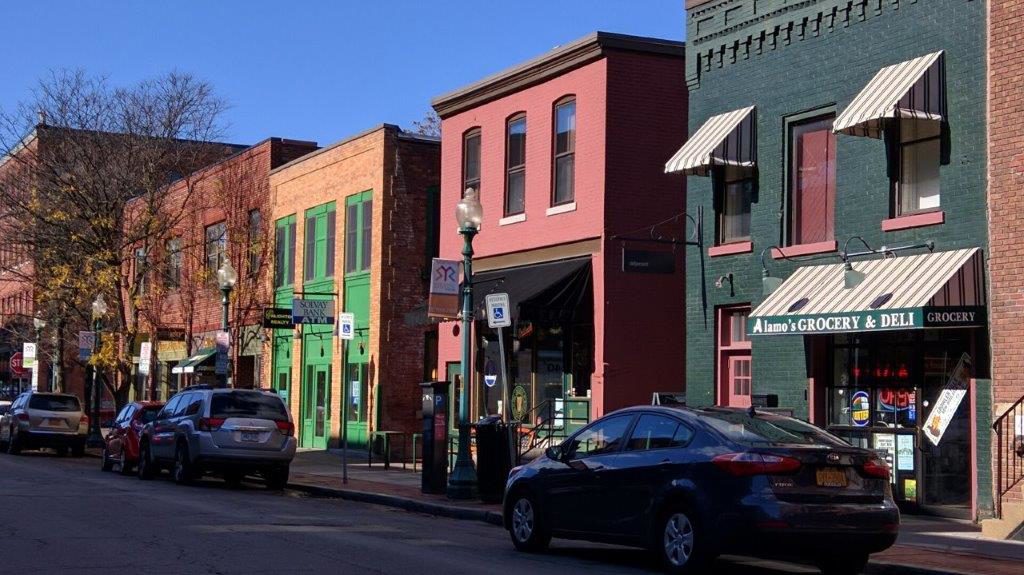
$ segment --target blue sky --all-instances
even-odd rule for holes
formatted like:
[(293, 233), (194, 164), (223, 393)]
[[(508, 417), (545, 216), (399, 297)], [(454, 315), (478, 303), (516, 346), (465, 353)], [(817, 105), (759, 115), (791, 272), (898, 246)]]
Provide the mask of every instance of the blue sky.
[(684, 36), (684, 0), (439, 0), (235, 1), (50, 1), (5, 3), (0, 21), (0, 37), (8, 55), (0, 60), (0, 107), (8, 109), (28, 97), (37, 79), (52, 69), (83, 68), (91, 74), (107, 75), (114, 84), (125, 84), (173, 70), (191, 72), (213, 83), (219, 94), (229, 102), (227, 140), (250, 144), (269, 136), (315, 140), (324, 145), (385, 121), (408, 127), (427, 112), (431, 98), (597, 30), (682, 40)]

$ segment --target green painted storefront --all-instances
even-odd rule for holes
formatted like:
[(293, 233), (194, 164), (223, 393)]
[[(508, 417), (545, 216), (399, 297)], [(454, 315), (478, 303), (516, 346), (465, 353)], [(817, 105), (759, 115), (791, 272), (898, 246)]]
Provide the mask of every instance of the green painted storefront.
[(373, 191), (367, 191), (346, 197), (345, 205), (345, 240), (343, 309), (355, 315), (355, 339), (348, 343), (345, 355), (343, 386), (343, 409), (347, 409), (349, 445), (366, 446), (370, 421), (377, 421), (369, 409), (371, 391), (376, 398), (376, 404), (380, 405), (379, 387), (372, 381), (369, 354), (370, 273), (372, 261), (372, 237)]
[[(978, 429), (987, 429), (988, 415), (977, 416), (991, 403), (988, 371), (987, 329), (921, 330), (890, 336), (805, 335), (729, 336), (727, 322), (744, 325), (746, 315), (763, 301), (761, 253), (766, 247), (787, 245), (792, 128), (804, 119), (842, 112), (881, 68), (943, 50), (944, 56), (949, 157), (939, 170), (943, 224), (885, 232), (881, 222), (893, 217), (885, 140), (840, 134), (835, 137), (834, 238), (840, 251), (847, 239), (858, 235), (874, 248), (935, 241), (936, 251), (976, 247), (987, 249), (985, 103), (985, 3), (950, 0), (884, 2), (821, 0), (795, 3), (782, 0), (713, 0), (688, 9), (687, 81), (690, 89), (689, 131), (691, 136), (711, 117), (754, 105), (756, 168), (750, 200), (749, 247), (715, 257), (708, 251), (717, 244), (722, 197), (710, 177), (686, 176), (687, 210), (691, 216), (704, 209), (704, 248), (687, 247), (687, 401), (692, 405), (723, 403), (723, 373), (736, 357), (748, 357), (748, 394), (777, 396), (779, 406), (822, 424), (839, 381), (838, 357), (864, 352), (879, 357), (897, 348), (919, 353), (941, 347), (957, 358), (962, 350), (974, 355), (974, 386), (960, 413)], [(953, 505), (983, 516), (991, 506), (987, 433), (979, 433), (967, 447), (974, 458), (973, 476), (943, 478), (946, 483), (974, 484), (975, 509), (963, 496)], [(787, 279), (799, 266), (839, 262), (834, 254), (816, 254), (818, 261), (774, 259), (769, 251), (764, 258), (772, 276)], [(919, 360), (906, 368), (911, 373), (929, 374), (930, 367)], [(827, 380), (816, 394), (812, 378)], [(957, 363), (945, 361), (946, 373)], [(948, 374), (933, 376), (943, 382)]]

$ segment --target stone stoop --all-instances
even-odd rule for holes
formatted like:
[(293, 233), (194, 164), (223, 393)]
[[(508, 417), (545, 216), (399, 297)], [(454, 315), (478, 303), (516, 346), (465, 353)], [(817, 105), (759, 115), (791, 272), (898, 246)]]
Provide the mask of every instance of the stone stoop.
[(997, 539), (1007, 539), (1012, 537), (1018, 539), (1023, 535), (1021, 527), (1024, 527), (1024, 502), (1018, 501), (1004, 501), (1002, 505), (1002, 519), (986, 519), (981, 521), (982, 531), (982, 536)]

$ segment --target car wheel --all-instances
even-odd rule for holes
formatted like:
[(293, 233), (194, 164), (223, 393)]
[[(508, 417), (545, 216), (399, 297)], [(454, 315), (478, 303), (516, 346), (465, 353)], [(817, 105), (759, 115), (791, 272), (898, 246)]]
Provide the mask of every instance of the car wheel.
[(103, 447), (101, 458), (101, 470), (105, 472), (110, 472), (113, 468), (113, 463), (110, 459), (108, 450), (106, 446)]
[(223, 477), (228, 486), (232, 488), (237, 488), (241, 485), (244, 475), (241, 471), (235, 470), (229, 470), (224, 473)]
[(12, 427), (10, 431), (9, 440), (7, 447), (7, 452), (13, 455), (17, 455), (21, 453), (21, 441), (16, 431), (16, 428)]
[(268, 489), (273, 490), (283, 490), (287, 485), (290, 471), (289, 466), (272, 468), (264, 472), (265, 484)]
[(132, 471), (132, 465), (128, 461), (126, 457), (126, 453), (122, 445), (122, 449), (119, 457), (117, 466), (121, 475), (130, 475)]
[(77, 444), (71, 447), (71, 453), (72, 457), (76, 458), (80, 458), (84, 456), (85, 452), (85, 444)]
[(863, 572), (867, 565), (869, 557), (868, 553), (848, 553), (822, 558), (819, 562), (819, 567), (824, 575), (857, 575)]
[(154, 478), (158, 471), (158, 467), (152, 460), (149, 447), (147, 444), (142, 444), (140, 448), (140, 455), (137, 470), (137, 475), (140, 480), (149, 480)]
[(55, 449), (55, 451), (56, 455), (60, 457), (66, 457), (68, 454), (68, 448), (66, 447), (59, 447)]
[(537, 552), (546, 549), (551, 540), (534, 500), (527, 492), (520, 492), (512, 498), (512, 503), (509, 509), (510, 516), (509, 521), (509, 530), (512, 541), (517, 550), (527, 552)]
[(666, 572), (678, 575), (701, 572), (706, 566), (711, 556), (702, 541), (697, 522), (693, 513), (684, 507), (679, 506), (670, 508), (661, 515), (660, 529), (655, 532), (656, 541), (654, 543)]
[(188, 448), (186, 443), (180, 442), (177, 447), (175, 454), (175, 462), (173, 470), (173, 478), (176, 483), (183, 485), (192, 483), (195, 477), (193, 466), (189, 457)]

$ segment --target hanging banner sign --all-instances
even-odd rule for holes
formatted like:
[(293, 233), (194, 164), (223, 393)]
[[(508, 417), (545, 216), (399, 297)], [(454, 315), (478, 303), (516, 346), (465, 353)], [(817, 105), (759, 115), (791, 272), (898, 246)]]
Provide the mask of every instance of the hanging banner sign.
[(292, 310), (287, 308), (271, 307), (265, 307), (263, 310), (262, 327), (270, 329), (293, 329), (295, 324), (292, 320)]
[(140, 346), (140, 351), (138, 373), (142, 375), (148, 375), (150, 372), (151, 359), (152, 343), (147, 341), (148, 342), (142, 342)]
[(459, 262), (455, 260), (449, 260), (437, 258), (432, 259), (430, 286), (427, 313), (428, 317), (446, 318), (456, 318), (459, 312)]
[(90, 360), (95, 343), (95, 332), (91, 331), (80, 331), (78, 344), (79, 352), (79, 360), (84, 362)]
[(333, 325), (335, 322), (334, 309), (334, 300), (315, 300), (293, 299), (292, 314), (292, 321), (296, 324), (304, 324)]
[(972, 365), (970, 356), (964, 352), (945, 385), (928, 416), (923, 423), (924, 433), (934, 445), (938, 446), (945, 432), (967, 393)]
[(907, 308), (891, 310), (871, 310), (831, 314), (779, 316), (761, 316), (748, 319), (748, 335), (797, 335), (900, 330), (909, 329), (963, 327), (980, 327), (986, 324), (985, 307), (964, 306), (966, 307), (935, 307)]
[(228, 373), (230, 341), (230, 332), (226, 331), (218, 331), (216, 337), (216, 346), (215, 373), (218, 375), (225, 375)]
[(675, 272), (675, 265), (676, 257), (674, 252), (670, 251), (658, 251), (627, 249), (623, 248), (622, 272), (626, 272), (660, 274), (671, 274)]
[(36, 365), (36, 343), (27, 342), (23, 344), (23, 368), (28, 369), (35, 369)]

